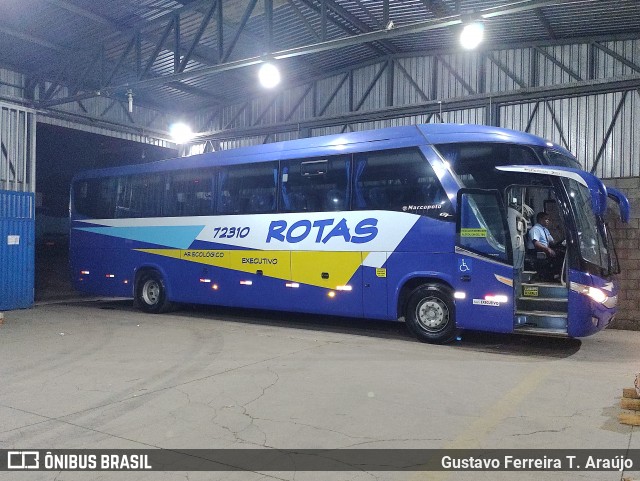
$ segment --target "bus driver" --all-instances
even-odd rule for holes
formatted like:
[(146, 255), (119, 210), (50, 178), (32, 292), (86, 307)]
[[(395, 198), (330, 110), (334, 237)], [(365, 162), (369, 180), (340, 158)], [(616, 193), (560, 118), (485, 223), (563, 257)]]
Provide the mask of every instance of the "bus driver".
[[(542, 281), (550, 281), (559, 280), (564, 254), (562, 247), (557, 245), (548, 228), (550, 220), (550, 215), (544, 212), (539, 212), (536, 217), (536, 223), (530, 230), (528, 236), (529, 238), (527, 248), (533, 253), (536, 260), (536, 266), (538, 273), (537, 277)], [(544, 254), (544, 256), (537, 255), (540, 253)]]

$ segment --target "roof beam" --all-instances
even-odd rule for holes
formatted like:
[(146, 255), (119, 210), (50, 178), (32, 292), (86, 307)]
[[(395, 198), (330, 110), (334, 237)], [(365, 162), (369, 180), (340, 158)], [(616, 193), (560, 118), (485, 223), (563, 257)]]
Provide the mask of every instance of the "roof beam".
[[(365, 33), (373, 31), (366, 24), (358, 19), (358, 18), (343, 7), (338, 4), (333, 0), (321, 0), (326, 3), (326, 4), (329, 9), (352, 25), (361, 32)], [(394, 53), (397, 51), (393, 45), (386, 41), (383, 40), (379, 42), (387, 52), (384, 53)]]
[[(330, 7), (330, 4), (326, 1), (322, 1), (320, 7), (318, 7), (310, 0), (299, 0), (309, 8), (317, 13), (321, 15), (322, 33), (322, 41), (326, 41), (326, 22), (328, 18), (334, 25), (350, 35), (354, 35), (354, 32), (349, 30), (346, 26), (336, 20), (333, 16), (329, 15), (327, 11)], [(384, 55), (388, 53), (374, 45), (367, 45), (379, 55)], [(349, 20), (334, 10), (334, 14), (342, 17), (345, 21), (349, 22)], [(364, 30), (360, 29), (360, 32), (368, 32), (372, 31), (368, 27), (364, 26)], [(387, 50), (391, 49), (392, 47), (387, 46)], [(357, 29), (357, 27), (353, 24), (351, 25)]]
[[(139, 78), (143, 79), (148, 73), (160, 52), (171, 31), (179, 22), (179, 18), (176, 17), (166, 25), (160, 40), (156, 45), (152, 54), (147, 61), (146, 65), (143, 70)], [(132, 43), (129, 44), (132, 45)]]
[[(152, 25), (161, 24), (171, 25), (177, 21), (175, 20), (180, 18), (180, 13), (191, 10), (200, 6), (200, 4), (210, 7), (216, 4), (216, 0), (211, 0), (194, 3), (182, 8), (173, 10), (162, 16), (151, 21), (138, 22), (138, 26), (134, 28), (123, 28), (118, 24), (100, 15), (94, 13), (71, 3), (65, 0), (44, 0), (52, 5), (105, 26), (115, 32), (103, 38), (99, 43), (103, 44), (108, 41), (114, 40), (123, 33), (128, 42), (130, 37), (134, 36), (143, 37), (152, 43), (162, 45), (167, 39), (163, 36), (158, 38), (153, 35), (148, 33), (142, 34), (142, 29), (147, 28)], [(197, 41), (187, 52), (185, 58), (193, 58), (201, 63), (211, 64), (211, 56), (197, 48)], [(171, 48), (180, 50), (179, 39), (175, 39), (172, 44), (167, 41), (167, 48)], [(179, 28), (177, 25), (174, 30), (179, 33)]]
[(473, 87), (466, 82), (466, 80), (446, 61), (439, 55), (435, 57), (445, 68), (471, 95), (476, 93)]
[(597, 41), (592, 41), (593, 46), (612, 57), (633, 70), (640, 73), (640, 66), (628, 59), (622, 56), (616, 52), (602, 44)]
[(486, 56), (487, 59), (494, 64), (508, 76), (512, 80), (521, 88), (525, 88), (527, 87), (526, 83), (508, 68), (503, 62), (496, 58), (494, 56), (492, 52), (489, 52)]
[(296, 131), (307, 128), (316, 128), (362, 122), (382, 120), (415, 115), (438, 114), (441, 108), (443, 112), (475, 108), (486, 108), (489, 99), (496, 104), (507, 104), (535, 102), (541, 99), (545, 101), (591, 94), (607, 93), (634, 90), (640, 88), (640, 78), (633, 77), (615, 81), (608, 79), (593, 81), (583, 81), (564, 85), (529, 88), (513, 92), (496, 92), (464, 96), (441, 103), (435, 100), (407, 106), (401, 106), (363, 112), (351, 112), (327, 117), (276, 123), (267, 126), (238, 128), (204, 132), (197, 135), (197, 139), (230, 139), (248, 136), (258, 136), (267, 133), (278, 133)]
[(257, 0), (250, 0), (244, 13), (235, 35), (226, 51), (223, 56), (221, 60), (222, 62), (226, 62), (229, 58), (234, 49), (236, 44), (239, 39), (241, 34), (249, 19), (251, 14), (257, 3)]
[[(462, 15), (452, 15), (443, 18), (420, 21), (398, 26), (390, 30), (383, 29), (366, 32), (332, 40), (275, 52), (271, 54), (276, 60), (297, 57), (357, 45), (375, 43), (409, 34), (450, 27), (462, 23)], [(177, 73), (129, 82), (119, 85), (102, 87), (102, 95), (108, 96), (117, 91), (124, 91), (130, 88), (143, 88), (157, 85), (170, 84), (174, 87), (176, 82), (183, 80), (230, 71), (261, 63), (265, 60), (260, 56), (256, 56), (239, 60), (217, 64), (210, 64), (203, 67)], [(535, 10), (550, 5), (572, 4), (579, 3), (590, 3), (598, 0), (523, 0), (477, 11), (476, 15), (483, 18), (491, 18), (503, 15), (507, 15), (529, 10)], [(82, 92), (75, 96), (68, 97), (65, 102), (78, 100), (98, 95), (98, 90), (91, 92)], [(189, 5), (189, 9), (205, 6), (211, 8), (211, 0), (202, 0)], [(318, 8), (309, 0), (300, 0), (316, 12)], [(328, 0), (327, 6), (336, 15), (336, 11), (331, 7), (336, 5), (333, 0)], [(171, 18), (175, 18), (177, 13), (186, 9), (179, 9), (169, 14)], [(54, 46), (66, 53), (78, 54), (58, 46)], [(330, 15), (329, 18), (337, 25), (343, 25)], [(55, 3), (65, 3), (64, 0), (46, 0)], [(166, 14), (163, 21), (168, 19)], [(55, 99), (60, 103), (62, 99)], [(218, 7), (217, 12), (222, 12)]]
[(66, 54), (71, 53), (67, 49), (61, 46), (57, 45), (53, 43), (30, 34), (26, 34), (22, 32), (4, 26), (0, 26), (0, 33), (2, 33), (14, 37), (29, 43), (41, 46), (59, 53)]
[[(353, 46), (394, 38), (409, 34), (429, 31), (462, 24), (462, 15), (454, 15), (445, 18), (425, 20), (399, 26), (389, 30), (384, 29), (353, 35), (349, 37), (335, 39), (304, 46), (273, 52), (270, 56), (276, 60), (292, 58)], [(118, 90), (162, 84), (170, 81), (181, 80), (233, 70), (259, 64), (264, 62), (263, 56), (256, 56), (234, 61), (230, 61), (216, 65), (207, 66), (176, 74), (168, 75), (152, 79), (133, 82), (109, 88), (109, 90)], [(510, 3), (502, 6), (479, 10), (476, 14), (483, 18), (492, 18), (536, 9), (545, 6), (552, 5), (582, 3), (592, 3), (599, 0), (525, 0), (520, 2)], [(301, 0), (307, 3), (311, 0)]]
[(66, 10), (72, 13), (105, 26), (106, 27), (112, 30), (120, 30), (120, 27), (116, 23), (101, 16), (76, 5), (64, 0), (45, 0), (47, 3)]
[(546, 31), (550, 39), (556, 40), (557, 36), (551, 26), (549, 19), (543, 14), (542, 8), (534, 9), (534, 13)]
[(580, 81), (584, 79), (576, 72), (572, 69), (557, 59), (547, 51), (539, 47), (534, 47), (534, 49), (550, 61), (568, 74), (576, 80)]
[(226, 99), (211, 92), (207, 90), (196, 87), (180, 82), (172, 82), (167, 84), (167, 86), (174, 89), (182, 92), (187, 93), (201, 97), (214, 100), (218, 104), (222, 104)]
[(458, 12), (460, 10), (453, 11), (445, 4), (439, 0), (420, 0), (423, 5), (434, 14), (435, 17), (442, 17), (452, 15)]
[(317, 33), (309, 21), (304, 15), (299, 8), (295, 2), (295, 0), (287, 0), (288, 4), (292, 7), (292, 9), (300, 21), (306, 26), (308, 31), (318, 40), (321, 40), (321, 36)]
[(150, 20), (140, 20), (131, 27), (126, 29), (118, 28), (112, 33), (100, 39), (100, 42), (105, 43), (104, 42), (116, 39), (123, 34), (134, 35), (143, 28), (147, 28), (158, 25), (164, 25), (176, 15), (180, 16), (185, 13), (202, 8), (208, 8), (211, 4), (211, 0), (200, 0), (189, 3), (180, 8), (170, 10), (165, 14)]
[(203, 18), (194, 38), (190, 48), (180, 63), (176, 72), (178, 73), (184, 71), (184, 70), (199, 42), (203, 34), (213, 15), (217, 8), (217, 4), (223, 0), (213, 0), (209, 9)]
[(382, 28), (383, 26), (382, 22), (380, 22), (362, 2), (361, 0), (354, 0), (355, 2), (364, 13), (369, 19), (377, 28)]

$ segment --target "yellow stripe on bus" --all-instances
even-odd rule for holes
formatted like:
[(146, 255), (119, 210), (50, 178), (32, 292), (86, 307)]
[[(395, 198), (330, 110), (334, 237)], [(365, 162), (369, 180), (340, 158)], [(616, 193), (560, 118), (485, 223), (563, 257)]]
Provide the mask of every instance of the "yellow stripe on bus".
[[(368, 253), (354, 252), (335, 252), (313, 251), (291, 251), (292, 267), (292, 281), (332, 289), (346, 285), (352, 277), (355, 272), (362, 263), (363, 258)], [(323, 274), (329, 275), (325, 280)]]
[(248, 273), (256, 273), (259, 269), (266, 276), (331, 289), (346, 285), (369, 253), (355, 252), (286, 251), (230, 250), (191, 250), (169, 249), (135, 249), (138, 251), (161, 256)]

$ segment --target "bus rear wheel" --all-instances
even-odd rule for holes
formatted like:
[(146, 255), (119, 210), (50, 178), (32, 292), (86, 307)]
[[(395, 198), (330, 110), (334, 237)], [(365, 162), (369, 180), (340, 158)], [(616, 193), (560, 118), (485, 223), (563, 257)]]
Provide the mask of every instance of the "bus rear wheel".
[(405, 321), (410, 331), (421, 341), (432, 343), (445, 343), (450, 341), (454, 338), (456, 329), (454, 306), (449, 289), (436, 284), (421, 285), (409, 295), (405, 310)]
[(174, 304), (167, 300), (166, 286), (163, 277), (156, 271), (145, 271), (139, 277), (136, 284), (135, 295), (135, 303), (137, 307), (146, 312), (151, 313), (163, 313), (172, 309)]

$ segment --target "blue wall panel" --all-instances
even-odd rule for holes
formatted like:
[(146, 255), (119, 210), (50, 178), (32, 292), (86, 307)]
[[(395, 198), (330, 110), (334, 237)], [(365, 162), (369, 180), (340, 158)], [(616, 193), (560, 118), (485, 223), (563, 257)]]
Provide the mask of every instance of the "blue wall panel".
[(35, 233), (34, 194), (18, 192), (0, 191), (0, 311), (30, 307), (34, 300), (34, 243)]

